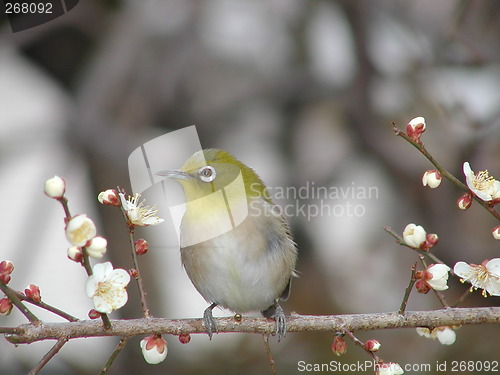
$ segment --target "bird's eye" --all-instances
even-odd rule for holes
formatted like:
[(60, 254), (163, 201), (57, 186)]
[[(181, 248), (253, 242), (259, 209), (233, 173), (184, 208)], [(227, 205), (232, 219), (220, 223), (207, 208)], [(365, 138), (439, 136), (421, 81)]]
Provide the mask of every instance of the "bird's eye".
[(198, 172), (199, 175), (201, 180), (205, 182), (212, 182), (216, 177), (216, 173), (215, 169), (211, 166), (205, 166), (201, 168), (200, 168)]

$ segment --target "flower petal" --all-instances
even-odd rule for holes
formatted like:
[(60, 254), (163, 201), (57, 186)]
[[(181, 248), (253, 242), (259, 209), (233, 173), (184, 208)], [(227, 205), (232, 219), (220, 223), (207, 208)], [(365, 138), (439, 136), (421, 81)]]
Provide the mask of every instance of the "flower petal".
[(101, 297), (102, 296), (96, 296), (94, 297), (93, 298), (93, 303), (95, 308), (98, 312), (105, 313), (110, 313), (113, 309), (106, 299)]
[(103, 263), (99, 263), (93, 266), (92, 271), (93, 269), (93, 275), (95, 276), (98, 281), (106, 281), (113, 271), (113, 267), (111, 263), (112, 262), (105, 262)]
[(478, 197), (482, 200), (487, 202), (492, 200), (492, 196), (488, 193), (484, 191), (476, 189), (471, 189), (477, 197)]
[(423, 336), (427, 338), (429, 338), (431, 337), (431, 333), (429, 329), (430, 328), (424, 327), (417, 327), (416, 330), (419, 336)]
[(456, 334), (452, 329), (448, 327), (443, 327), (445, 328), (440, 328), (436, 329), (436, 334), (437, 338), (441, 344), (446, 345), (452, 345), (456, 340)]
[(419, 248), (421, 244), (425, 242), (427, 235), (425, 229), (421, 226), (411, 223), (404, 228), (403, 234), (403, 238), (406, 244), (411, 247), (415, 248)]
[(493, 199), (500, 199), (500, 181), (496, 180), (495, 180), (493, 188), (493, 193), (492, 195)]
[(98, 287), (99, 280), (94, 276), (96, 275), (92, 275), (90, 276), (89, 276), (85, 284), (85, 289), (86, 295), (90, 298), (94, 297), (95, 293), (96, 294)]
[(492, 274), (492, 275), (500, 278), (500, 258), (494, 258), (487, 262), (485, 266), (490, 274)]
[(128, 272), (123, 269), (116, 269), (109, 275), (108, 280), (118, 287), (125, 287), (130, 281), (130, 276)]
[(464, 162), (463, 165), (463, 172), (466, 178), (475, 176), (474, 175), (474, 173), (471, 168), (469, 162)]
[(435, 290), (441, 291), (449, 289), (448, 288), (447, 281), (447, 277), (446, 279), (442, 278), (434, 280), (428, 280), (427, 283), (428, 284)]
[(462, 278), (466, 280), (470, 277), (472, 271), (472, 267), (468, 264), (466, 262), (460, 261), (455, 264), (454, 269), (453, 269), (455, 274)]
[(436, 264), (429, 267), (428, 270), (433, 276), (433, 278), (441, 278), (446, 276), (451, 269), (447, 265), (443, 264)]
[(492, 278), (491, 278), (485, 288), (485, 289), (490, 295), (495, 296), (500, 296), (500, 279)]
[(114, 293), (113, 298), (112, 309), (116, 310), (122, 307), (126, 304), (128, 300), (128, 296), (127, 291), (123, 288), (124, 289), (119, 289), (115, 290), (115, 295)]

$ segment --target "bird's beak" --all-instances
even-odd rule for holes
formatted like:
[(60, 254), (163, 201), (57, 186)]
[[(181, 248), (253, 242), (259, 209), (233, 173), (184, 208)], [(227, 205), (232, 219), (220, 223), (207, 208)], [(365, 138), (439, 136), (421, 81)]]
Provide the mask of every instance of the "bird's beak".
[(164, 170), (162, 171), (156, 172), (155, 175), (167, 177), (168, 178), (181, 179), (185, 180), (190, 179), (194, 177), (189, 174), (180, 170)]

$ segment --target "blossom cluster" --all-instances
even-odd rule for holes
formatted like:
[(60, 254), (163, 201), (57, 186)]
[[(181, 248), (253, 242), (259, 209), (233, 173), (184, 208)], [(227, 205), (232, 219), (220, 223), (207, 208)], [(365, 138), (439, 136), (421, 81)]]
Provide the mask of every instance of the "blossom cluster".
[[(66, 189), (66, 184), (63, 178), (55, 176), (45, 182), (44, 190), (46, 195), (57, 200), (63, 204), (67, 215), (65, 233), (67, 239), (71, 244), (67, 252), (69, 258), (83, 265), (89, 264), (87, 257), (99, 259), (103, 257), (107, 250), (107, 240), (101, 236), (97, 236), (96, 224), (85, 214), (70, 216), (67, 206), (67, 200), (64, 196)], [(138, 278), (138, 269), (132, 269), (128, 272), (123, 269), (115, 269), (111, 262), (97, 263), (90, 269), (86, 266), (89, 275), (85, 285), (85, 292), (92, 300), (94, 307), (88, 314), (91, 319), (96, 319), (122, 307), (128, 302), (128, 296), (126, 288), (132, 276)], [(140, 193), (125, 199), (125, 194), (114, 189), (109, 189), (99, 193), (97, 199), (101, 204), (119, 207), (123, 213), (130, 230), (135, 226), (147, 226), (160, 224), (164, 220), (157, 216), (157, 210), (146, 205), (144, 201), (140, 199)], [(145, 360), (152, 365), (164, 360), (167, 354), (167, 343), (160, 335), (156, 334), (143, 339), (140, 344)], [(8, 282), (13, 268), (10, 262), (3, 262), (0, 266), (0, 281)], [(146, 240), (140, 239), (133, 243), (134, 252), (138, 255), (144, 255), (148, 250), (149, 246)], [(40, 301), (40, 293), (38, 287), (30, 284), (25, 291), (26, 297), (34, 301)], [(12, 302), (5, 298), (0, 301), (0, 314), (8, 314), (12, 308)], [(188, 342), (185, 336), (183, 341)]]
[[(430, 290), (443, 291), (449, 289), (447, 284), (450, 272), (459, 277), (462, 283), (467, 282), (471, 284), (469, 292), (480, 289), (483, 296), (500, 296), (500, 258), (485, 259), (481, 264), (467, 263), (463, 261), (456, 262), (453, 269), (442, 263), (428, 265), (423, 261), (425, 270), (414, 272), (415, 286), (419, 293), (427, 294)], [(466, 185), (460, 187), (466, 187), (466, 191), (457, 201), (457, 205), (462, 211), (471, 207), (473, 200), (486, 202), (489, 209), (493, 211), (493, 206), (500, 202), (500, 182), (490, 175), (487, 170), (476, 173), (472, 170), (469, 162), (465, 161), (462, 167)], [(403, 232), (403, 244), (424, 254), (437, 244), (439, 237), (435, 234), (427, 234), (422, 226), (411, 223), (406, 226)], [(455, 327), (444, 326), (442, 327), (423, 327), (417, 328), (418, 334), (425, 337), (438, 340), (441, 344), (450, 345), (454, 343), (456, 338)], [(426, 128), (425, 118), (421, 117), (416, 117), (409, 122), (406, 128), (406, 139), (415, 145), (427, 156), (421, 138)], [(459, 183), (435, 163), (438, 169), (425, 171), (422, 177), (422, 184), (434, 189), (440, 186), (443, 174), (458, 185)], [(500, 225), (492, 229), (492, 235), (496, 240), (500, 240)]]

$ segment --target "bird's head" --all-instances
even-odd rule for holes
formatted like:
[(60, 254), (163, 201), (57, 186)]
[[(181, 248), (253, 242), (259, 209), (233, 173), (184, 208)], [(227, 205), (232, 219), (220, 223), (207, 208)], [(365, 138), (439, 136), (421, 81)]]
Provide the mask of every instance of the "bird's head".
[(186, 201), (192, 201), (223, 189), (225, 193), (233, 197), (242, 198), (246, 197), (247, 199), (261, 197), (271, 203), (271, 200), (267, 192), (265, 185), (255, 171), (238, 160), (228, 152), (218, 149), (206, 149), (194, 153), (184, 164), (179, 170), (166, 170), (155, 173), (158, 175), (176, 179), (181, 185), (184, 191)]

